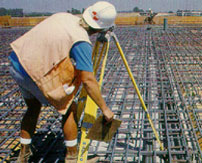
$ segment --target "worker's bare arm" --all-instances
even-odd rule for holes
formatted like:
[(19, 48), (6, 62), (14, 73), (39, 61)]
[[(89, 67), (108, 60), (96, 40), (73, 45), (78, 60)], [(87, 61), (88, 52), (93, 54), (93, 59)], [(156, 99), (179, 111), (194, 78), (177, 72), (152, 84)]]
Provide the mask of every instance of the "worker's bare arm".
[(93, 72), (82, 71), (80, 72), (81, 74), (81, 80), (88, 94), (100, 108), (102, 111), (107, 121), (113, 120), (112, 119), (114, 115), (114, 114), (107, 106), (103, 98), (102, 97), (99, 87), (98, 82), (97, 83), (95, 76), (94, 78)]

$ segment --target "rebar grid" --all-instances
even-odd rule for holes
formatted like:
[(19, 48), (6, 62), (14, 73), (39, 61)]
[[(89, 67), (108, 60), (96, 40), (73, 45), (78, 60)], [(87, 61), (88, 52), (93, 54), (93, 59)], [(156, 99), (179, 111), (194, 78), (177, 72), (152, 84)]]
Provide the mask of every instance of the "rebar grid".
[[(88, 154), (98, 154), (100, 157), (100, 162), (106, 161), (115, 162), (125, 162), (150, 163), (157, 162), (161, 163), (168, 162), (201, 162), (202, 153), (201, 152), (202, 145), (201, 115), (202, 103), (201, 99), (202, 93), (202, 44), (200, 27), (184, 27), (174, 27), (165, 31), (157, 27), (147, 31), (145, 27), (117, 27), (115, 31), (128, 62), (156, 129), (165, 148), (165, 151), (161, 151), (159, 145), (156, 140), (146, 115), (135, 92), (117, 48), (112, 41), (110, 47), (103, 84), (102, 93), (108, 105), (113, 111), (116, 117), (123, 121), (121, 126), (110, 143), (92, 141)], [(8, 70), (9, 63), (7, 57), (10, 51), (9, 43), (29, 29), (23, 28), (12, 29), (0, 29), (1, 36), (0, 45), (0, 74), (1, 78), (0, 115), (0, 161), (10, 160), (10, 157), (16, 158), (17, 152), (19, 148), (19, 139), (20, 121), (26, 109), (26, 108), (16, 85), (9, 75)], [(36, 133), (33, 140), (35, 154), (34, 159), (37, 162), (59, 162), (63, 160), (64, 154), (63, 136), (60, 126), (61, 117), (58, 114), (52, 107), (43, 107), (39, 120)], [(95, 42), (95, 37), (92, 37), (92, 41)]]

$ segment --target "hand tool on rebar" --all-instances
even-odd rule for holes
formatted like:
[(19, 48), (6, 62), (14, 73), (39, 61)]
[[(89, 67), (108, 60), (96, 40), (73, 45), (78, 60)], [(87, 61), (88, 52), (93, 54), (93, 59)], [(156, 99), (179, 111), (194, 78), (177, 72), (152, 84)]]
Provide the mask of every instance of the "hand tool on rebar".
[(112, 140), (112, 138), (117, 130), (120, 126), (122, 121), (117, 119), (113, 119), (111, 122), (107, 123), (107, 122), (103, 116), (99, 116), (95, 121), (93, 125), (89, 130), (87, 135), (86, 138), (93, 140), (108, 142)]

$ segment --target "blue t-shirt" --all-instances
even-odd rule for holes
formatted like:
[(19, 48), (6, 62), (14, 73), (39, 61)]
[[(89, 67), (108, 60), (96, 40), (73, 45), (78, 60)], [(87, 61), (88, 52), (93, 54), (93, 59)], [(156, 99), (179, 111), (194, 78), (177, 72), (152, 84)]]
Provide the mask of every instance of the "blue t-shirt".
[[(93, 72), (92, 57), (92, 47), (89, 43), (85, 42), (79, 42), (74, 44), (70, 52), (70, 57), (73, 58), (76, 63), (76, 69), (86, 71)], [(27, 77), (29, 76), (20, 63), (16, 54), (14, 53), (16, 52), (11, 52), (9, 58), (11, 61), (11, 63), (16, 70), (20, 72), (23, 76)]]
[(85, 42), (77, 42), (79, 43), (75, 43), (72, 48), (70, 52), (70, 57), (73, 58), (76, 63), (76, 69), (86, 71), (93, 72), (92, 55), (92, 47), (89, 43)]
[(25, 77), (29, 77), (29, 76), (20, 63), (16, 54), (13, 50), (10, 54), (9, 58), (11, 62), (11, 63), (15, 69), (19, 72)]

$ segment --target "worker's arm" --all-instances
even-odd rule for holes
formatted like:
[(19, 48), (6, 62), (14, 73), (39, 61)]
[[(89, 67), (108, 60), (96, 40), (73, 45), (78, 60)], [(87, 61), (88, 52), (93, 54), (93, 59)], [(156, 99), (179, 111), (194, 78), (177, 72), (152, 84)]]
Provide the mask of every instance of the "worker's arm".
[(101, 95), (101, 92), (99, 88), (98, 81), (97, 83), (95, 76), (94, 78), (93, 72), (83, 71), (79, 72), (82, 74), (80, 74), (81, 76), (81, 80), (84, 86), (84, 87), (88, 94), (98, 106), (99, 106), (103, 113), (107, 121), (111, 121), (113, 118), (114, 114), (107, 106), (104, 100)]
[(75, 60), (76, 64), (76, 69), (79, 70), (80, 70), (81, 79), (84, 86), (88, 94), (94, 101), (102, 111), (104, 115), (106, 120), (108, 121), (112, 120), (114, 114), (107, 106), (103, 98), (102, 98), (98, 83), (97, 82), (95, 78), (93, 73), (92, 54), (92, 47), (89, 43), (85, 42), (78, 42), (77, 44), (76, 42), (70, 52), (70, 56)]

